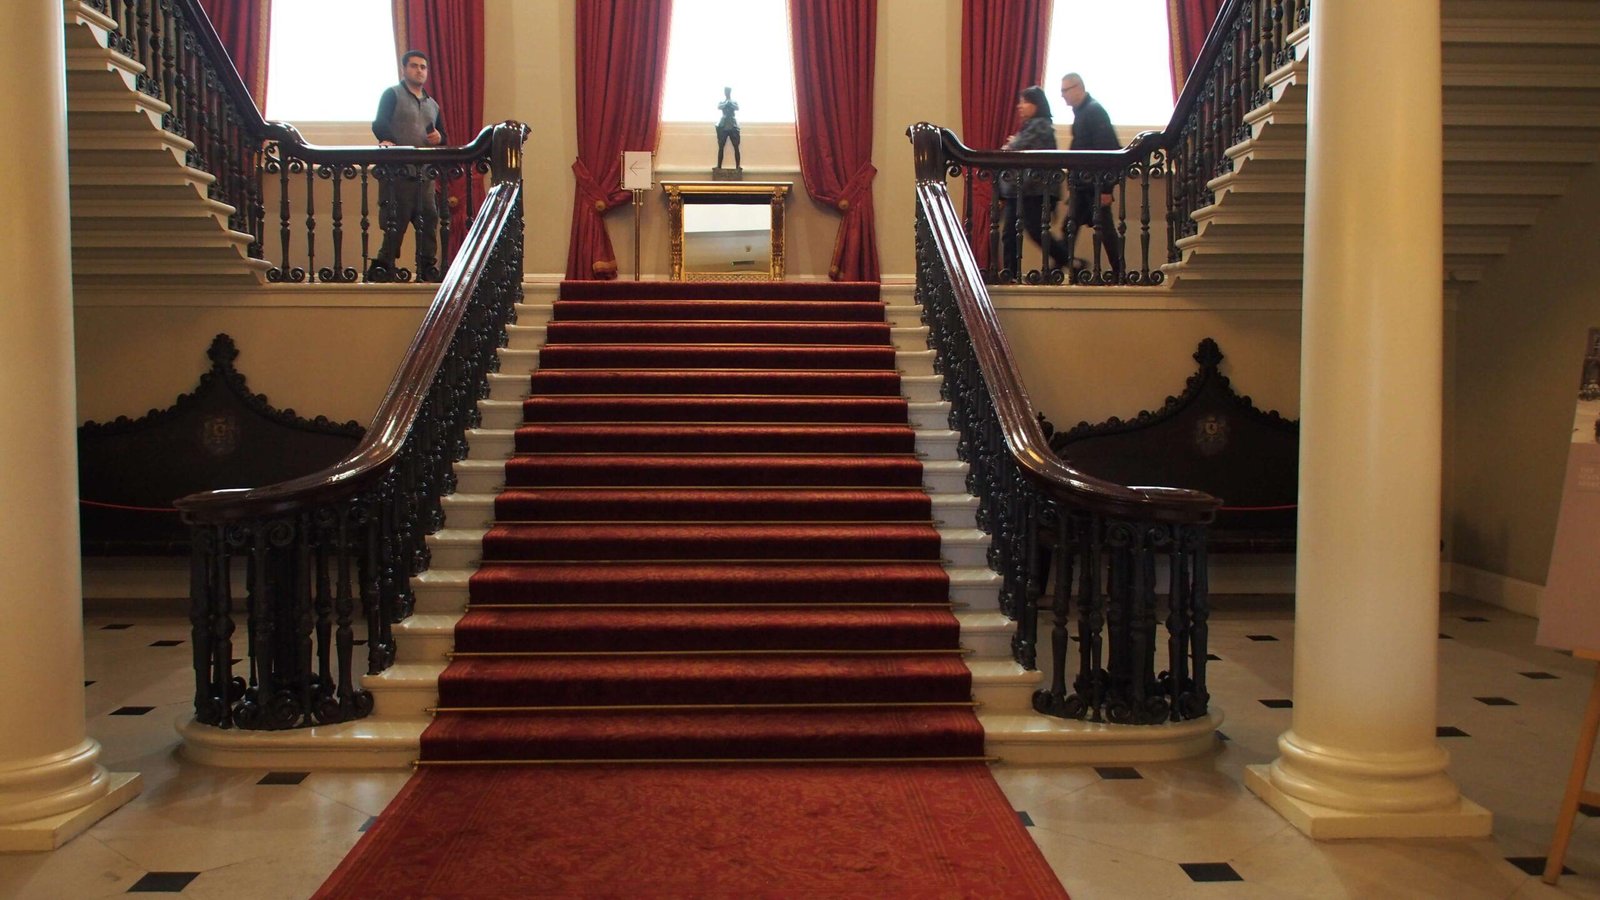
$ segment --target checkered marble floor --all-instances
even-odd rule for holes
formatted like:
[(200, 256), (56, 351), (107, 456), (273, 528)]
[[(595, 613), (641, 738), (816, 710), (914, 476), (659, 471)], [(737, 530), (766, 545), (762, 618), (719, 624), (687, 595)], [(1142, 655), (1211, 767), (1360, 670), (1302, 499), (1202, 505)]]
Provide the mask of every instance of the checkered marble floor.
[[(1075, 899), (1165, 897), (1449, 898), (1600, 897), (1600, 808), (1586, 809), (1579, 821), (1559, 890), (1538, 882), (1594, 666), (1533, 645), (1535, 620), (1482, 604), (1446, 597), (1440, 621), (1439, 734), (1464, 795), (1494, 811), (1492, 840), (1311, 842), (1242, 787), (1243, 768), (1275, 758), (1275, 738), (1289, 726), (1294, 629), (1291, 602), (1285, 597), (1218, 597), (1211, 623), (1211, 692), (1226, 717), (1214, 753), (1182, 762), (1108, 767), (995, 767), (994, 772), (1027, 827)], [(188, 897), (298, 900), (311, 894), (406, 780), (408, 772), (279, 772), (212, 769), (179, 759), (174, 726), (188, 715), (193, 688), (187, 620), (180, 616), (100, 610), (85, 622), (88, 729), (104, 746), (103, 762), (113, 771), (140, 771), (145, 793), (55, 853), (0, 855), (0, 898), (73, 900), (131, 893), (169, 893)]]

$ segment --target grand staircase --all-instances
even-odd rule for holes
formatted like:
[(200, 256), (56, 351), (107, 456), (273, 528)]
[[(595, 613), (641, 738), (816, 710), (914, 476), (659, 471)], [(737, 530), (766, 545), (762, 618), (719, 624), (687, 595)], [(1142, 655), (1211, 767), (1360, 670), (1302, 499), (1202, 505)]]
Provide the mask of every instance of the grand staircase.
[(984, 564), (989, 538), (973, 526), (977, 500), (969, 496), (916, 305), (878, 301), (878, 286), (776, 285), (752, 302), (747, 288), (714, 285), (568, 284), (554, 303), (522, 305), (465, 461), (457, 464), (458, 492), (446, 499), (446, 528), (430, 538), (432, 568), (415, 580), (417, 613), (397, 628), (400, 663), (365, 683), (374, 693), (378, 721), (423, 722), (440, 709), (422, 743), (424, 760), (468, 753), (503, 759), (595, 753), (594, 731), (629, 734), (621, 755), (796, 754), (832, 746), (859, 757), (976, 755), (984, 752), (973, 716), (1027, 716), (1037, 677), (1010, 659), (1011, 624), (997, 609), (998, 578)]
[[(1445, 282), (1463, 284), (1481, 280), (1487, 268), (1506, 257), (1517, 235), (1535, 222), (1543, 209), (1563, 193), (1573, 175), (1600, 160), (1600, 4), (1590, 0), (1444, 0), (1443, 11)], [(1194, 212), (1198, 233), (1178, 241), (1183, 259), (1163, 268), (1181, 288), (1279, 287), (1298, 292), (1303, 264), (1305, 175), (1310, 29), (1304, 25), (1289, 37), (1296, 58), (1267, 77), (1272, 100), (1245, 116), (1252, 136), (1226, 150), (1233, 170), (1208, 182), (1216, 201)], [(1383, 197), (1373, 197), (1374, 215), (1382, 215)], [(1351, 173), (1351, 190), (1362, 190), (1359, 173)]]

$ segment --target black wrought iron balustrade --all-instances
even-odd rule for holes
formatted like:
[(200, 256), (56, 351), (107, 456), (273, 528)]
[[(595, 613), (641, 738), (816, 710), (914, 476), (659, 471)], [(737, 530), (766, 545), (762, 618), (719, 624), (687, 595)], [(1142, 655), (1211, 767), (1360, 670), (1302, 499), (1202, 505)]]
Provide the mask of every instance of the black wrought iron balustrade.
[[(467, 456), (466, 430), (481, 424), (476, 401), (488, 396), (488, 379), (521, 295), (523, 237), (520, 150), (524, 129), (505, 126), (497, 134), (494, 187), (414, 340), (367, 434), (346, 459), (321, 472), (282, 484), (194, 495), (176, 502), (193, 529), (191, 608), (198, 722), (217, 726), (275, 730), (346, 721), (370, 714), (373, 700), (360, 685), (355, 647), (365, 642), (365, 674), (385, 671), (396, 658), (392, 625), (410, 615), (415, 604), (409, 580), (429, 567), (426, 536), (443, 526), (442, 497), (455, 491), (454, 464)], [(242, 592), (236, 596), (233, 582), (243, 574)], [(247, 667), (237, 675), (233, 667), (242, 657)], [(236, 633), (244, 629), (243, 654)]]
[[(273, 263), (265, 275), (274, 283), (347, 283), (361, 281), (437, 281), (459, 249), (460, 237), (479, 212), (490, 162), (491, 125), (461, 147), (321, 147), (309, 144), (291, 125), (265, 121), (197, 0), (84, 0), (117, 23), (110, 47), (144, 67), (135, 88), (169, 105), (161, 127), (191, 143), (184, 162), (215, 177), (207, 188), (208, 198), (228, 205), (228, 228), (248, 238), (248, 256)], [(383, 187), (390, 183), (430, 193), (439, 216), (430, 227), (438, 248), (430, 255), (417, 246), (415, 235), (424, 222), (400, 223)], [(405, 228), (412, 234), (410, 260), (377, 260), (385, 232)]]
[(1214, 181), (1234, 169), (1228, 150), (1252, 138), (1252, 112), (1272, 101), (1273, 74), (1295, 62), (1294, 32), (1309, 22), (1310, 0), (1230, 0), (1222, 8), (1164, 130), (1142, 133), (1119, 151), (977, 151), (965, 146), (949, 131), (944, 138), (949, 178), (961, 181), (951, 193), (958, 198), (965, 233), (978, 254), (985, 280), (991, 284), (1156, 286), (1167, 279), (1163, 267), (1182, 261), (1185, 241), (1198, 233), (1196, 214), (1215, 203)]
[[(1103, 722), (1146, 725), (1197, 718), (1207, 715), (1206, 663), (1208, 603), (1206, 532), (1219, 501), (1193, 491), (1115, 485), (1074, 470), (1051, 452), (1029, 402), (946, 184), (948, 133), (926, 124), (910, 128), (917, 159), (917, 294), (929, 332), (961, 459), (968, 464), (967, 488), (978, 500), (977, 525), (991, 536), (988, 564), (1001, 577), (1000, 608), (1017, 625), (1011, 643), (1014, 659), (1028, 670), (1038, 668), (1040, 615), (1048, 616), (1049, 684), (1034, 695), (1034, 707), (1045, 714)], [(1163, 585), (1156, 580), (1163, 563), (1168, 574)]]

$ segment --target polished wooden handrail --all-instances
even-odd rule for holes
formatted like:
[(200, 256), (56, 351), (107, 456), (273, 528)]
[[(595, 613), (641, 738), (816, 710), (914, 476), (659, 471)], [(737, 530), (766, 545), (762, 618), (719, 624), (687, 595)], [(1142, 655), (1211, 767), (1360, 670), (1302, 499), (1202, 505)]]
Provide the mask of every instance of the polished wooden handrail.
[(460, 252), (453, 261), (386, 392), (363, 439), (346, 458), (320, 472), (272, 485), (197, 493), (178, 499), (174, 504), (191, 524), (214, 524), (264, 518), (347, 497), (375, 483), (394, 460), (413, 425), (498, 240), (521, 206), (521, 157), (527, 126), (509, 122), (494, 126), (491, 161), (493, 184)]
[[(1212, 520), (1221, 501), (1203, 492), (1173, 488), (1118, 485), (1077, 470), (1051, 450), (1041, 428), (973, 253), (945, 184), (946, 152), (954, 134), (923, 122), (908, 129), (914, 152), (918, 201), (926, 216), (937, 251), (949, 271), (949, 280), (991, 396), (1006, 445), (1028, 478), (1049, 496), (1069, 507), (1115, 516), (1176, 523), (1203, 523)], [(1027, 151), (1045, 156), (1050, 151)]]

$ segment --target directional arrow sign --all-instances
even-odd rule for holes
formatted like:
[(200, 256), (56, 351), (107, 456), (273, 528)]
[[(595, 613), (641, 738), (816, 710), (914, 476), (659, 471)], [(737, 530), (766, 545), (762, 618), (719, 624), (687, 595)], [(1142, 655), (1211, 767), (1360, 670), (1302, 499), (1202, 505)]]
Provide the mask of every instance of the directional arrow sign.
[(652, 153), (648, 151), (623, 151), (622, 171), (623, 175), (622, 188), (626, 190), (649, 190), (652, 185)]

